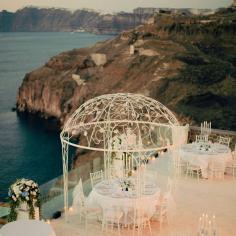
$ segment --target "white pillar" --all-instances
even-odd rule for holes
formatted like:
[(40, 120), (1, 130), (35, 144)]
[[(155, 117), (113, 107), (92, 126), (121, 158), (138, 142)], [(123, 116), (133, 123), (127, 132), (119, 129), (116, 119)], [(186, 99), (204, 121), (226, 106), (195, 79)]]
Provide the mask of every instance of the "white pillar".
[[(64, 192), (64, 205), (65, 219), (67, 223), (68, 221), (68, 207), (69, 209), (68, 202), (68, 145), (63, 139), (62, 142), (62, 150), (63, 170), (63, 174)], [(62, 138), (67, 139), (65, 140), (69, 141), (69, 138), (65, 137)]]
[(130, 55), (133, 55), (135, 50), (133, 43), (131, 46), (130, 44)]

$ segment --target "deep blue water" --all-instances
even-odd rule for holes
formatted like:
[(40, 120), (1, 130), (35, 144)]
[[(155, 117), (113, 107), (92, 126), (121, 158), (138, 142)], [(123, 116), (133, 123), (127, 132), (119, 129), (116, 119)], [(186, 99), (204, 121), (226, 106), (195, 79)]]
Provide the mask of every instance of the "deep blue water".
[(54, 132), (48, 132), (41, 120), (23, 119), (18, 117), (16, 113), (11, 111), (11, 108), (15, 106), (17, 90), (21, 83), (25, 74), (42, 65), (51, 57), (63, 51), (84, 47), (91, 45), (98, 41), (102, 41), (112, 37), (107, 35), (97, 35), (86, 33), (77, 33), (73, 34), (67, 33), (0, 33), (0, 201), (6, 197), (9, 185), (17, 179), (23, 177), (32, 179), (41, 184), (46, 182), (53, 178), (62, 174), (61, 148), (60, 143), (59, 134)]

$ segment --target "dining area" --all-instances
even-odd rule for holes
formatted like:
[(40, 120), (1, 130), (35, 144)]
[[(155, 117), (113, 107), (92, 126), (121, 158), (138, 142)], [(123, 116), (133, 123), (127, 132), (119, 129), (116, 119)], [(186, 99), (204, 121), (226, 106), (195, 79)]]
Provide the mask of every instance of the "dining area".
[[(154, 160), (150, 159), (149, 163), (146, 166), (145, 182), (143, 186), (142, 194), (136, 196), (135, 180), (135, 172), (133, 177), (115, 178), (109, 181), (104, 178), (104, 171), (91, 172), (91, 176), (88, 184), (93, 186), (88, 194), (84, 194), (84, 202), (81, 204), (87, 208), (86, 212), (87, 220), (84, 213), (80, 219), (80, 214), (72, 204), (70, 211), (69, 224), (78, 230), (81, 235), (165, 235), (171, 236), (178, 235), (198, 235), (198, 230), (209, 230), (209, 222), (213, 216), (216, 217), (216, 228), (210, 231), (217, 230), (217, 235), (232, 235), (234, 224), (233, 218), (235, 210), (232, 206), (234, 197), (236, 193), (232, 188), (236, 183), (234, 178), (226, 179), (218, 181), (218, 179), (201, 179), (198, 182), (196, 177), (183, 174), (175, 183), (174, 175), (166, 172), (171, 157), (167, 151)], [(203, 226), (198, 223), (203, 214), (208, 215), (209, 219)], [(86, 183), (81, 181), (84, 191)], [(55, 227), (59, 227), (57, 222), (53, 222)], [(140, 215), (145, 214), (140, 218), (136, 216)], [(80, 209), (84, 208), (79, 205)]]
[(217, 136), (215, 140), (211, 139), (211, 123), (203, 122), (201, 125), (201, 129), (199, 134), (195, 135), (195, 139), (194, 142), (184, 144), (180, 146), (179, 151), (179, 159), (178, 166), (182, 175), (186, 177), (196, 177), (198, 181), (201, 179), (212, 179), (223, 180), (228, 172), (233, 176), (236, 168), (235, 146), (233, 152), (230, 147), (231, 137)]
[[(143, 231), (148, 230), (149, 234), (152, 234), (152, 221), (158, 221), (160, 228), (169, 221), (169, 216), (170, 208), (174, 208), (174, 201), (172, 196), (173, 186), (173, 179), (167, 177), (164, 189), (158, 185), (156, 172), (150, 174), (148, 167), (158, 157), (158, 153), (162, 153), (170, 147), (175, 147), (175, 142), (172, 138), (173, 129), (181, 127), (173, 113), (157, 101), (139, 94), (125, 94), (120, 93), (105, 95), (92, 99), (76, 111), (68, 121), (61, 133), (63, 165), (64, 189), (64, 217), (68, 222), (71, 214), (78, 214), (80, 222), (84, 222), (85, 229), (88, 230), (89, 220), (90, 216), (96, 218), (100, 224), (102, 232), (112, 231), (120, 233), (123, 231), (132, 230), (134, 235), (141, 235)], [(70, 192), (67, 171), (69, 148), (71, 146), (103, 154), (103, 164), (101, 168), (90, 172), (90, 180), (91, 188), (86, 195), (84, 189), (85, 181), (80, 177), (77, 184), (72, 191), (72, 203), (70, 206), (69, 195)], [(78, 136), (81, 141), (78, 145), (76, 142)]]
[(135, 183), (135, 179), (129, 178), (127, 179), (115, 179), (111, 181), (102, 181), (95, 185), (88, 198), (89, 203), (96, 206), (101, 208), (103, 212), (103, 226), (107, 226), (107, 222), (111, 222), (111, 218), (116, 218), (118, 227), (120, 223), (123, 227), (141, 226), (137, 219), (138, 213), (140, 218), (142, 218), (143, 224), (146, 223), (151, 231), (150, 220), (155, 212), (157, 207), (160, 203), (160, 190), (153, 180), (153, 182), (146, 182), (141, 191), (140, 196), (138, 196), (137, 187)]
[[(153, 224), (155, 232), (157, 227), (160, 229), (171, 221), (171, 216), (175, 209), (175, 203), (172, 194), (174, 190), (173, 180), (168, 177), (163, 185), (159, 188), (156, 174), (147, 170), (145, 171), (149, 174), (144, 178), (140, 188), (135, 175), (125, 178), (115, 178), (107, 181), (104, 177), (104, 173), (102, 170), (90, 174), (90, 181), (93, 187), (88, 196), (85, 196), (83, 183), (81, 179), (73, 191), (73, 200), (72, 205), (69, 209), (70, 220), (74, 216), (78, 216), (78, 220), (84, 227), (85, 231), (90, 231), (91, 224), (95, 221), (100, 233), (120, 235), (127, 234), (140, 235), (144, 233), (148, 235), (153, 235)], [(150, 172), (152, 176), (150, 179)]]
[[(165, 235), (166, 229), (170, 233), (178, 230), (174, 227), (186, 228), (181, 220), (184, 215), (189, 215), (185, 220), (197, 234), (197, 218), (203, 214), (205, 205), (211, 197), (205, 196), (207, 186), (213, 187), (211, 180), (224, 180), (227, 169), (232, 167), (232, 176), (234, 172), (234, 159), (230, 146), (230, 138), (219, 135), (216, 140), (212, 140), (212, 134), (211, 123), (203, 122), (199, 131), (195, 134), (193, 142), (189, 142), (189, 125), (181, 125), (172, 112), (159, 103), (143, 96), (131, 94), (109, 94), (92, 99), (76, 111), (68, 121), (61, 133), (63, 165), (64, 195), (64, 211), (63, 215), (66, 222), (80, 222), (85, 233), (91, 231), (91, 222), (97, 226), (96, 231), (106, 235), (143, 235), (151, 235), (155, 232)], [(78, 175), (77, 184), (69, 190), (68, 174), (68, 159), (70, 146), (102, 154), (102, 164), (90, 170), (89, 181)], [(198, 193), (204, 195), (205, 201), (196, 197)], [(192, 205), (191, 199), (195, 199), (196, 204)], [(218, 213), (211, 209), (212, 215)], [(197, 204), (203, 208), (196, 209)], [(78, 144), (75, 140), (83, 140)], [(194, 217), (190, 214), (195, 211)], [(191, 208), (189, 212), (187, 206)]]

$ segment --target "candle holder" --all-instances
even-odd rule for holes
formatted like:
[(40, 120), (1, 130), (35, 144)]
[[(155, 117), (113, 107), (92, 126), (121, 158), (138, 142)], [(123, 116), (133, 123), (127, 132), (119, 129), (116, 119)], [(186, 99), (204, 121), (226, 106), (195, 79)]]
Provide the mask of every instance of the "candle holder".
[(215, 215), (212, 215), (211, 217), (207, 214), (203, 213), (199, 218), (198, 231), (197, 235), (200, 236), (217, 236), (217, 232), (216, 219)]
[(205, 134), (206, 135), (210, 135), (211, 133), (211, 122), (210, 122), (205, 121), (201, 123), (201, 134), (204, 135)]

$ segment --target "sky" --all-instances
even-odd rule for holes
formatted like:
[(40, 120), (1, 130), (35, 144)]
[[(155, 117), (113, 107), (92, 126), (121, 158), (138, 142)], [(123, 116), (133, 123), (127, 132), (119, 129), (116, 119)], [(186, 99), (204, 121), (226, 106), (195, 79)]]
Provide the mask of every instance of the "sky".
[(53, 7), (67, 8), (73, 10), (83, 8), (88, 8), (98, 10), (105, 12), (109, 12), (130, 11), (137, 7), (161, 7), (184, 8), (216, 8), (228, 6), (232, 3), (233, 0), (0, 0), (0, 10), (16, 11), (16, 10), (26, 6)]

